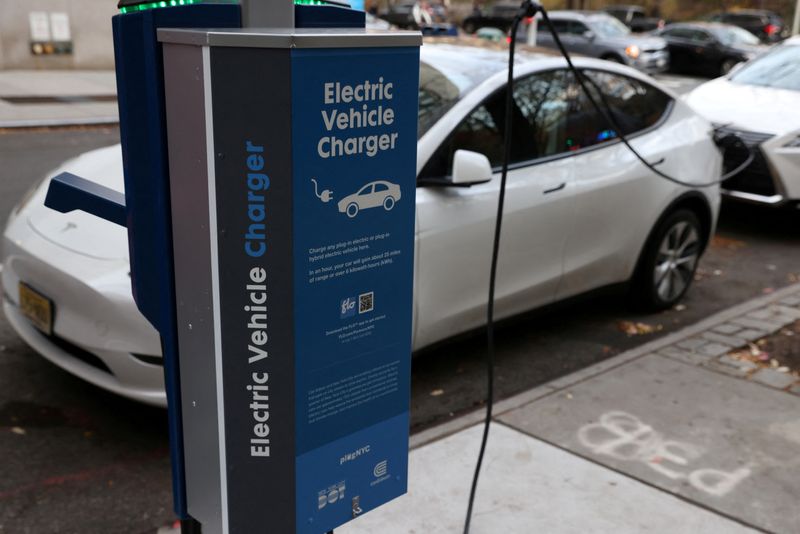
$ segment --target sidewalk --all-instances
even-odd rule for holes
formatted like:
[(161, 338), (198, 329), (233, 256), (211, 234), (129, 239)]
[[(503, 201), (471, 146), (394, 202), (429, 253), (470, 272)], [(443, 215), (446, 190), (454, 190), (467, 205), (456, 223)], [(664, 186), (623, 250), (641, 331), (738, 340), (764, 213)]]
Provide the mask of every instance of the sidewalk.
[(64, 126), (117, 123), (118, 119), (115, 76), (114, 71), (81, 71), (69, 70), (47, 71), (8, 71), (0, 70), (0, 128)]
[[(795, 376), (728, 357), (730, 351), (800, 320), (800, 285), (794, 285), (727, 310), (690, 327), (497, 404), (474, 514), (473, 534), (678, 532), (682, 533), (797, 532), (800, 519), (800, 383)], [(482, 412), (476, 412), (412, 437), (409, 494), (336, 530), (337, 534), (396, 533), (448, 533), (461, 532), (472, 473), (480, 442)]]

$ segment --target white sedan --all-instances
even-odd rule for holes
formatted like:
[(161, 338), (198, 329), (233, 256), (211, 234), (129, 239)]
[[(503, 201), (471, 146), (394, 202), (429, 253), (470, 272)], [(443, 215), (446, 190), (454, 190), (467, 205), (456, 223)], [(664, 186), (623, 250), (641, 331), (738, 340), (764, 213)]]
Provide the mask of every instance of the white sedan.
[[(721, 193), (735, 199), (777, 206), (800, 201), (800, 37), (793, 37), (774, 47), (767, 53), (743, 65), (728, 76), (716, 79), (697, 88), (685, 100), (697, 111), (722, 127), (720, 131), (735, 133), (754, 151), (754, 160), (742, 173), (724, 182)], [(736, 168), (746, 161), (749, 153), (746, 147), (726, 151), (725, 166), (728, 170)]]
[[(497, 316), (503, 318), (602, 286), (630, 281), (637, 300), (655, 310), (673, 306), (689, 288), (697, 262), (715, 226), (719, 205), (719, 189), (678, 186), (653, 175), (622, 145), (580, 91), (563, 60), (553, 57), (520, 55), (514, 92), (513, 127), (514, 135), (497, 284)], [(420, 348), (484, 324), (490, 260), (501, 164), (506, 52), (445, 45), (426, 45), (422, 50), (419, 126), (415, 264), (414, 348)], [(59, 214), (42, 206), (49, 180), (44, 180), (21, 202), (10, 218), (4, 237), (2, 282), (4, 312), (19, 335), (46, 358), (91, 383), (144, 403), (165, 404), (158, 334), (135, 309), (130, 287), (125, 229), (81, 213)], [(576, 59), (576, 63), (601, 88), (635, 148), (665, 172), (693, 183), (707, 183), (720, 175), (722, 159), (710, 136), (711, 125), (658, 83), (630, 68), (599, 60)], [(54, 172), (68, 171), (121, 191), (123, 186), (120, 146), (114, 146), (82, 154)]]

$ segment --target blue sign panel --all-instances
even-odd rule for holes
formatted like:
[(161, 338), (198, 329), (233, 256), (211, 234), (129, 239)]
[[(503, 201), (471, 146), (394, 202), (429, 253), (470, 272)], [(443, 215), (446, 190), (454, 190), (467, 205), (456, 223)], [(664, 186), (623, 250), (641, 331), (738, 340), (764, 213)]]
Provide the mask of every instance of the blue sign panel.
[(406, 492), (414, 239), (418, 65), (418, 50), (406, 48), (295, 50), (292, 55), (293, 89), (292, 107), (295, 330), (297, 487), (296, 494), (299, 532), (320, 532)]

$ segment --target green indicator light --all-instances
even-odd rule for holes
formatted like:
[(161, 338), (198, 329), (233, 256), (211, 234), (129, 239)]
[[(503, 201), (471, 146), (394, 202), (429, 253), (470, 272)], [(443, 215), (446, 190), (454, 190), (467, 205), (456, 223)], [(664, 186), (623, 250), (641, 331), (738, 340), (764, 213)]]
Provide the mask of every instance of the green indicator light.
[[(238, 3), (238, 0), (168, 0), (170, 1), (160, 0), (161, 1), (147, 2), (130, 6), (120, 7), (120, 13), (123, 14), (145, 11), (154, 9), (206, 3), (209, 4), (233, 4)], [(316, 2), (317, 0), (306, 0)]]

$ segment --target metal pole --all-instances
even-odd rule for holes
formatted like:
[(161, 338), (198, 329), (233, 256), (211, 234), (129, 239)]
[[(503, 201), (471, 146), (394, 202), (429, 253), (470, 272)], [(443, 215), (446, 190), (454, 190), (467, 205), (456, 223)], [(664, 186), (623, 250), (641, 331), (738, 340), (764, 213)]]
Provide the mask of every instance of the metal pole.
[(800, 0), (797, 0), (797, 4), (796, 4), (793, 24), (792, 33), (794, 35), (800, 34)]
[(243, 23), (243, 27), (248, 28), (268, 27), (271, 28), (294, 28), (294, 4), (292, 0), (241, 0)]

